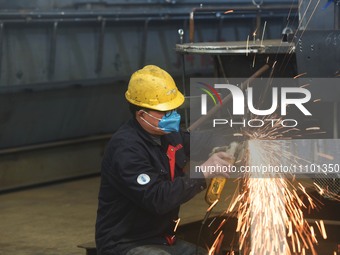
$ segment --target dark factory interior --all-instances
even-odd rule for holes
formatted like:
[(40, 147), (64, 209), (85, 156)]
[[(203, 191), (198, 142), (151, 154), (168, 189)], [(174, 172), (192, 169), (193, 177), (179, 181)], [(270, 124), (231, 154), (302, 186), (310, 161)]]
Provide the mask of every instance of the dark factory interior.
[[(231, 255), (302, 254), (340, 255), (340, 139), (340, 0), (57, 0), (0, 0), (0, 255), (195, 255), (200, 254)], [(163, 185), (174, 189), (179, 181), (183, 184), (169, 194), (178, 194), (180, 209), (173, 235), (177, 241), (163, 244), (173, 252), (159, 253), (135, 253), (118, 251), (123, 244), (133, 242), (134, 235), (118, 236), (132, 211), (125, 211), (116, 224), (112, 236), (106, 237), (107, 247), (98, 236), (103, 190), (107, 175), (117, 182), (112, 188), (123, 200), (110, 211), (134, 201), (139, 209), (149, 197), (141, 195), (155, 181), (144, 173), (137, 176), (142, 202), (127, 194), (128, 184), (120, 184), (123, 174), (113, 167), (108, 175), (104, 172), (106, 155), (113, 151), (109, 146), (128, 149), (120, 159), (115, 153), (111, 162), (124, 162), (113, 166), (132, 164), (136, 158), (128, 159), (128, 152), (143, 155), (134, 145), (134, 136), (125, 135), (122, 145), (114, 143), (113, 135), (123, 133), (120, 128), (130, 121), (133, 102), (129, 95), (135, 72), (151, 65), (166, 71), (173, 79), (176, 91), (185, 97), (176, 107), (161, 110), (136, 103), (139, 113), (150, 120), (160, 122), (157, 127), (148, 122), (143, 132), (153, 128), (168, 135), (160, 126), (164, 116), (177, 110), (181, 117), (179, 127), (186, 134), (190, 133), (190, 162), (185, 161), (178, 176), (172, 176), (171, 154), (164, 154), (169, 163), (167, 177)], [(199, 183), (192, 166), (199, 163), (203, 154), (206, 160), (222, 152), (232, 156), (228, 163), (239, 173), (241, 168), (248, 170), (264, 164), (281, 165), (279, 175), (269, 175), (266, 168), (264, 175), (240, 174), (207, 178), (200, 190), (187, 199), (190, 190)], [(147, 239), (150, 226), (144, 228), (140, 221), (152, 219), (153, 211), (146, 217), (142, 208), (139, 218), (133, 219), (134, 231)], [(174, 251), (179, 239), (195, 245), (193, 253)], [(156, 209), (154, 226), (161, 225), (156, 220), (168, 215)], [(162, 137), (149, 133), (149, 139), (163, 144)], [(157, 118), (149, 114), (148, 108), (164, 115)], [(145, 98), (161, 92), (160, 88), (144, 94)], [(160, 189), (153, 200), (166, 195)], [(170, 198), (162, 203), (170, 205), (174, 198)], [(282, 173), (288, 164), (290, 174)], [(136, 164), (146, 167), (143, 159)], [(217, 146), (210, 154), (212, 144)], [(198, 253), (199, 248), (207, 253)]]

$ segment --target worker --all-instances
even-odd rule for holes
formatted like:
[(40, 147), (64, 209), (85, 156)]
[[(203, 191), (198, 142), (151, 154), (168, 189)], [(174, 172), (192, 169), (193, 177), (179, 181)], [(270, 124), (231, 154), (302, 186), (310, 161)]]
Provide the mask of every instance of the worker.
[[(207, 187), (205, 178), (214, 176), (207, 172), (201, 173), (201, 178), (192, 178), (182, 170), (187, 162), (189, 154), (189, 133), (180, 131), (180, 115), (175, 110), (184, 103), (184, 97), (178, 89), (172, 77), (165, 70), (153, 65), (148, 65), (132, 74), (125, 95), (130, 107), (132, 118), (115, 132), (109, 142), (103, 157), (101, 172), (101, 181), (98, 199), (99, 200), (96, 223), (96, 243), (98, 255), (195, 255), (197, 246), (193, 244), (176, 238), (174, 230), (177, 222), (180, 205), (186, 202)], [(225, 152), (220, 152), (213, 155), (204, 162), (201, 166), (215, 165), (228, 166), (232, 156)], [(198, 248), (199, 254), (207, 254), (203, 248)]]

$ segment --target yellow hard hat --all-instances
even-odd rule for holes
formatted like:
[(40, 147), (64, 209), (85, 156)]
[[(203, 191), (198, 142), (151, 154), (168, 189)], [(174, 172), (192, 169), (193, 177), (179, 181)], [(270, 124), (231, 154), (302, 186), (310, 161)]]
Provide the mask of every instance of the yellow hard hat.
[(143, 107), (160, 111), (168, 111), (177, 108), (184, 103), (184, 97), (182, 93), (178, 90), (174, 81), (170, 74), (158, 67), (154, 65), (148, 65), (143, 68), (133, 73), (131, 77), (129, 82), (128, 89), (125, 94), (126, 99), (132, 104)]

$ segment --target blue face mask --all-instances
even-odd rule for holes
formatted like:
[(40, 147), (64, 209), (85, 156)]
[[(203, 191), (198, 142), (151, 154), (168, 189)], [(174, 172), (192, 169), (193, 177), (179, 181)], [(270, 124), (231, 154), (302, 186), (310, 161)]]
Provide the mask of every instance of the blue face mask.
[(162, 117), (158, 124), (159, 128), (166, 132), (178, 132), (180, 124), (181, 117), (175, 110), (173, 111), (172, 111), (170, 115)]
[(156, 127), (148, 122), (144, 119), (142, 118), (145, 122), (151, 126), (159, 129), (163, 131), (168, 133), (173, 132), (178, 132), (179, 130), (180, 123), (181, 117), (174, 109), (169, 115), (164, 115), (161, 119), (154, 116), (144, 111), (146, 114), (155, 119), (159, 120), (158, 127)]

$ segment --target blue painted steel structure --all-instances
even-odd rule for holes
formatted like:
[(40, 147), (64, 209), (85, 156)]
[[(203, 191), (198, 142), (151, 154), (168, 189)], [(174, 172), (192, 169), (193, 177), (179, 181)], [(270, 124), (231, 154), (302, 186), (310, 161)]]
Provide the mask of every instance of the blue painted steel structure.
[[(175, 43), (192, 41), (199, 42), (244, 40), (256, 30), (258, 39), (265, 21), (267, 26), (263, 39), (279, 39), (283, 30), (288, 25), (294, 28), (298, 19), (296, 8), (297, 0), (200, 0), (21, 0), (0, 0), (0, 191), (75, 177), (99, 172), (100, 154), (108, 138), (129, 116), (124, 96), (129, 77), (134, 71), (147, 64), (156, 64), (169, 71), (175, 78), (180, 88), (184, 90), (186, 81), (182, 79), (183, 62), (188, 77), (212, 76), (214, 72), (213, 60), (210, 56), (185, 55), (183, 60), (181, 55), (175, 52)], [(194, 20), (194, 33), (189, 35), (191, 12)], [(178, 30), (182, 28), (184, 33), (181, 39)], [(223, 13), (232, 9), (234, 13)]]
[[(146, 64), (156, 64), (166, 69), (176, 77), (180, 77), (182, 69), (180, 56), (175, 52), (175, 44), (179, 42), (178, 29), (184, 29), (184, 41), (189, 41), (189, 13), (195, 10), (195, 41), (245, 40), (250, 33), (267, 21), (266, 38), (280, 38), (282, 31), (287, 23), (286, 18), (294, 1), (178, 1), (70, 1), (20, 1), (0, 1), (0, 119), (0, 148), (10, 148), (83, 137), (113, 132), (128, 115), (123, 96), (129, 75), (134, 71)], [(213, 71), (212, 60), (207, 56), (188, 56), (186, 58), (186, 72), (192, 75), (211, 75)], [(234, 9), (233, 14), (224, 14), (224, 10)], [(294, 12), (290, 14), (292, 19), (297, 18)]]

